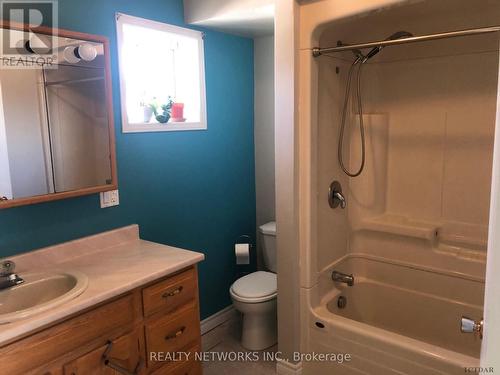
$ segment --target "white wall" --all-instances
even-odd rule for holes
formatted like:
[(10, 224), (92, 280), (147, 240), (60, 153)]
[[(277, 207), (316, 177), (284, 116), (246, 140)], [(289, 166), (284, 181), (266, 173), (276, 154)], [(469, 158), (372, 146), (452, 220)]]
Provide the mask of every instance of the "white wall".
[(497, 93), (496, 123), (494, 147), (491, 204), (489, 224), (489, 238), (487, 259), (486, 280), (484, 320), (484, 334), (481, 355), (481, 367), (489, 367), (500, 368), (500, 357), (498, 353), (500, 346), (500, 305), (500, 271), (500, 234), (498, 230), (500, 223), (500, 219), (499, 215), (500, 211), (500, 152), (499, 148), (500, 142), (500, 105), (500, 81), (499, 82)]
[(299, 182), (298, 178), (299, 162), (297, 153), (298, 137), (297, 83), (298, 63), (297, 49), (298, 45), (298, 4), (296, 0), (281, 0), (276, 3), (275, 36), (275, 86), (276, 168), (276, 205), (278, 272), (278, 348), (283, 354), (283, 358), (293, 359), (293, 353), (299, 351), (300, 339), (300, 293), (299, 274), (300, 270), (299, 261), (299, 204), (298, 200), (299, 192)]
[(256, 207), (257, 227), (275, 219), (275, 178), (274, 115), (274, 36), (267, 36), (254, 39), (254, 76), (255, 84), (254, 89), (255, 103), (254, 128), (255, 150), (256, 199)]

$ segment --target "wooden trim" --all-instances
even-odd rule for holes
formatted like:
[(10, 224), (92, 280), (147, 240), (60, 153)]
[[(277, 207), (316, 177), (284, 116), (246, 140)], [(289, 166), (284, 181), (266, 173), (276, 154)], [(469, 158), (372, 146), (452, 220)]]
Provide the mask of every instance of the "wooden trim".
[(26, 205), (42, 203), (63, 199), (71, 198), (80, 196), (93, 194), (117, 189), (117, 184), (110, 184), (108, 185), (103, 185), (94, 187), (75, 190), (65, 192), (55, 193), (25, 198), (14, 199), (5, 201), (0, 201), (0, 209), (4, 209), (9, 208)]
[(38, 33), (48, 35), (52, 35), (60, 37), (64, 37), (68, 38), (85, 40), (103, 43), (109, 42), (109, 39), (105, 36), (74, 31), (65, 29), (55, 28), (50, 28), (43, 26), (32, 26), (32, 25), (15, 22), (12, 21), (0, 20), (0, 28), (4, 29), (8, 29), (22, 31), (26, 28), (36, 29)]
[[(0, 201), (0, 209), (47, 202), (64, 199), (87, 195), (114, 190), (118, 189), (118, 183), (116, 153), (115, 132), (113, 104), (110, 51), (108, 38), (104, 36), (73, 31), (62, 29), (53, 29), (45, 27), (36, 27), (37, 32), (41, 34), (52, 35), (59, 37), (76, 39), (89, 41), (103, 44), (105, 64), (104, 68), (105, 74), (106, 105), (107, 109), (109, 137), (109, 145), (111, 173), (111, 184), (97, 186), (56, 193), (42, 195), (5, 201)], [(0, 29), (23, 30), (30, 25), (10, 21), (0, 20)]]

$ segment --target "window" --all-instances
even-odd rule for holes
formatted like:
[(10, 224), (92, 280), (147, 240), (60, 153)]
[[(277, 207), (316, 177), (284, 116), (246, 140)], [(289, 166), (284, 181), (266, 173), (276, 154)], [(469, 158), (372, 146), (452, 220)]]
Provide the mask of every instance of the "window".
[(121, 14), (116, 14), (120, 73), (120, 85), (123, 132), (173, 131), (184, 130), (202, 130), (207, 128), (206, 113), (203, 34), (197, 31)]

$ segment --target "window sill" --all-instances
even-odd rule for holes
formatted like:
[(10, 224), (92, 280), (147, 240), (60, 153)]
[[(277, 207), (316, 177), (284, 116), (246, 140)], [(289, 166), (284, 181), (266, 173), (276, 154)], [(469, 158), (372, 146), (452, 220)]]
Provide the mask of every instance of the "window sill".
[(207, 129), (206, 123), (198, 122), (169, 122), (165, 124), (155, 123), (147, 123), (127, 124), (122, 127), (122, 132), (125, 133), (157, 132), (180, 131), (208, 130)]

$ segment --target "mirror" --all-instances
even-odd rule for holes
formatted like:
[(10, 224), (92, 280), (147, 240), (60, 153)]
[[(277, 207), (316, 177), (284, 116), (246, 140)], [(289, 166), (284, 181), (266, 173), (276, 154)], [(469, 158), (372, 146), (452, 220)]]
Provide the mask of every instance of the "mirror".
[[(18, 67), (0, 66), (0, 208), (39, 202), (116, 189), (116, 177), (113, 122), (109, 73), (109, 56), (107, 40), (101, 37), (86, 35), (85, 39), (63, 35), (73, 33), (60, 31), (53, 48), (50, 62), (28, 67), (23, 65)], [(19, 30), (19, 39), (24, 40), (24, 33)], [(24, 48), (31, 48), (26, 43)]]

